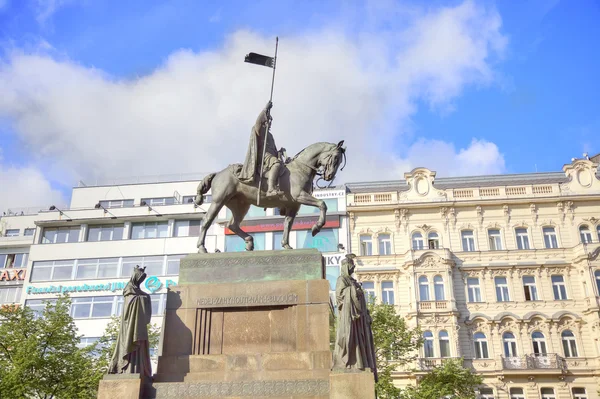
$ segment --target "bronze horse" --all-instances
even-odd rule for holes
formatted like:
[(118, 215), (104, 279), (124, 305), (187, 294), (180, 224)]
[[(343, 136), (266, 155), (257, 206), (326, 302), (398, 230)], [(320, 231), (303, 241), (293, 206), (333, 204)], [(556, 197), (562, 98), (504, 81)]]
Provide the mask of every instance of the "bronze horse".
[[(285, 216), (283, 236), (281, 244), (284, 249), (293, 249), (289, 244), (289, 234), (296, 215), (301, 205), (313, 206), (320, 208), (320, 214), (318, 220), (312, 227), (312, 235), (315, 236), (325, 224), (327, 207), (324, 201), (312, 196), (313, 182), (317, 175), (321, 175), (325, 181), (332, 181), (335, 177), (346, 151), (342, 146), (345, 141), (341, 141), (337, 144), (321, 142), (310, 145), (295, 156), (283, 169), (279, 179), (279, 188), (282, 193), (276, 196), (266, 197), (266, 184), (262, 184), (260, 206), (266, 208), (273, 208), (278, 207), (281, 215)], [(251, 252), (254, 248), (253, 237), (242, 230), (239, 225), (244, 219), (251, 205), (257, 205), (257, 184), (253, 185), (241, 183), (235, 175), (242, 165), (231, 165), (219, 172), (207, 175), (198, 186), (197, 195), (194, 201), (196, 205), (201, 205), (203, 201), (203, 195), (212, 188), (212, 201), (203, 221), (197, 246), (199, 253), (206, 253), (205, 240), (207, 231), (223, 206), (227, 206), (231, 210), (232, 216), (226, 227), (245, 240), (247, 250)]]

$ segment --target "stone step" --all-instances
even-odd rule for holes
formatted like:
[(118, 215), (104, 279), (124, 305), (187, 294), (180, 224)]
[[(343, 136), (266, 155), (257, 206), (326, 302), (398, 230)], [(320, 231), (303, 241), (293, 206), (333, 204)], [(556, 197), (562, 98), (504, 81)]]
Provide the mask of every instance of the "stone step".
[(173, 398), (180, 399), (203, 398), (221, 398), (225, 399), (244, 398), (251, 398), (256, 399), (260, 398), (313, 399), (322, 399), (329, 398), (330, 383), (328, 377), (319, 379), (301, 379), (231, 381), (206, 381), (169, 383), (163, 382), (155, 382), (150, 391), (145, 393), (145, 397), (153, 399), (162, 399)]

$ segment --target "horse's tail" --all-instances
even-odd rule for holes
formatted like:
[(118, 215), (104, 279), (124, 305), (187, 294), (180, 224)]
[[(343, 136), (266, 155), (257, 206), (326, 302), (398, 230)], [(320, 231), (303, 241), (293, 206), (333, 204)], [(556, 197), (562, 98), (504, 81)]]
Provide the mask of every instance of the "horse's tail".
[(194, 203), (198, 206), (202, 205), (204, 200), (203, 195), (207, 193), (210, 190), (212, 181), (213, 179), (216, 175), (216, 173), (212, 173), (206, 176), (205, 176), (198, 186), (197, 193), (197, 195), (194, 201)]

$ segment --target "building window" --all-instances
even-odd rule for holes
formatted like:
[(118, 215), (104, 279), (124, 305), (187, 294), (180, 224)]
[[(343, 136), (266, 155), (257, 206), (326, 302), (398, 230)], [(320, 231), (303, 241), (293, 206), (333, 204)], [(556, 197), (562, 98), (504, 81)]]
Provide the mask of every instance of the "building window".
[(557, 237), (554, 227), (544, 227), (543, 230), (543, 234), (544, 238), (545, 248), (549, 249), (558, 248)]
[(537, 294), (537, 290), (534, 276), (523, 276), (523, 284), (525, 296), (525, 300), (528, 301), (536, 301), (539, 299)]
[(474, 235), (472, 230), (464, 230), (460, 232), (462, 233), (461, 234), (463, 251), (469, 252), (470, 251), (475, 251), (475, 246)]
[(373, 304), (375, 300), (375, 295), (374, 282), (368, 281), (361, 283), (363, 291), (364, 291), (368, 301)]
[(530, 248), (527, 229), (525, 228), (518, 228), (516, 229), (515, 229), (517, 244), (518, 249), (521, 250), (529, 250)]
[(510, 388), (510, 399), (525, 399), (524, 392), (522, 388)]
[(78, 344), (76, 345), (79, 349), (83, 349), (92, 345), (94, 345), (99, 341), (100, 337), (81, 337)]
[(44, 244), (65, 243), (69, 243), (78, 242), (79, 240), (80, 226), (74, 227), (47, 228), (44, 228), (43, 235), (41, 243)]
[(507, 332), (503, 334), (504, 353), (505, 357), (513, 357), (517, 356), (517, 350), (516, 339), (513, 333), (509, 332)]
[(587, 393), (585, 388), (572, 388), (572, 391), (573, 399), (588, 399)]
[(438, 275), (434, 277), (434, 292), (435, 300), (437, 301), (441, 301), (445, 300), (444, 284), (443, 279), (441, 276)]
[(555, 393), (553, 388), (542, 388), (541, 391), (541, 399), (556, 399)]
[(74, 319), (103, 318), (111, 317), (113, 313), (114, 296), (100, 296), (98, 297), (80, 297), (72, 298), (71, 315)]
[[(323, 199), (327, 207), (328, 214), (338, 211), (338, 198), (329, 198), (327, 199)], [(316, 214), (320, 212), (320, 207), (315, 207), (302, 205), (299, 210), (298, 215), (305, 215)], [(261, 209), (263, 208), (258, 208)]]
[[(191, 195), (187, 196), (183, 196), (181, 202), (183, 204), (189, 204), (194, 203), (194, 202), (196, 195)], [(203, 198), (203, 204), (207, 204), (212, 202), (212, 195), (204, 195)]]
[(282, 244), (283, 236), (283, 232), (273, 232), (272, 235), (272, 241), (273, 239), (272, 246), (273, 250), (282, 250), (283, 248)]
[(322, 252), (334, 252), (338, 251), (338, 243), (339, 245), (338, 235), (339, 229), (322, 229), (319, 234), (313, 237), (310, 230), (302, 230), (296, 232), (296, 248), (300, 249), (303, 248), (315, 248)]
[(179, 274), (180, 264), (181, 259), (188, 255), (170, 255), (168, 256), (167, 257), (167, 268), (166, 275), (177, 275)]
[(551, 278), (553, 288), (554, 298), (556, 300), (567, 300), (567, 296), (566, 287), (564, 280), (564, 277), (561, 275), (552, 275)]
[(412, 235), (412, 246), (413, 250), (420, 250), (424, 249), (424, 244), (423, 235), (419, 232), (414, 232)]
[(475, 359), (489, 359), (488, 344), (487, 339), (484, 333), (480, 332), (474, 333)]
[(481, 388), (480, 391), (480, 399), (494, 399), (493, 389), (489, 388)]
[(75, 280), (85, 279), (108, 278), (113, 278), (118, 277), (119, 258), (103, 258), (101, 259), (82, 259), (77, 261), (76, 275)]
[(592, 241), (592, 236), (588, 226), (586, 225), (581, 225), (579, 228), (581, 242), (585, 244), (593, 242)]
[(430, 331), (425, 331), (423, 334), (424, 342), (423, 346), (424, 352), (424, 357), (427, 358), (433, 358), (434, 356), (434, 337), (432, 332)]
[(547, 353), (546, 342), (544, 334), (538, 331), (532, 333), (532, 338), (533, 350), (535, 355), (546, 355)]
[(384, 281), (381, 283), (382, 293), (382, 299), (383, 303), (391, 305), (395, 304), (394, 299), (394, 295), (393, 282), (391, 281)]
[(5, 305), (3, 304), (19, 303), (21, 298), (22, 286), (16, 287), (4, 287), (0, 288), (0, 304)]
[(67, 280), (71, 280), (73, 274), (74, 260), (58, 260), (54, 261), (34, 262), (32, 267), (31, 282), (52, 281)]
[(468, 278), (467, 280), (468, 294), (468, 298), (469, 302), (482, 302), (480, 285), (479, 282), (479, 278)]
[(24, 236), (33, 236), (35, 233), (36, 228), (26, 228), (24, 231)]
[(123, 240), (124, 225), (120, 225), (106, 225), (90, 226), (88, 230), (88, 234), (87, 241), (91, 242), (104, 241)]
[(361, 256), (371, 256), (372, 254), (372, 236), (368, 235), (361, 235), (360, 238), (360, 252)]
[(26, 253), (17, 253), (15, 254), (0, 254), (0, 268), (26, 268), (27, 264), (28, 254)]
[(561, 333), (562, 345), (563, 343), (564, 356), (568, 358), (573, 357), (578, 357), (578, 354), (576, 340), (574, 335), (571, 330), (566, 330)]
[[(236, 235), (225, 235), (225, 252), (242, 252), (246, 250), (246, 244), (245, 240), (240, 237)], [(249, 235), (253, 237), (254, 246), (254, 250), (265, 250), (265, 233), (250, 233)]]
[(29, 307), (32, 311), (33, 311), (36, 318), (41, 317), (46, 307), (46, 304), (52, 304), (56, 303), (57, 299), (35, 299), (33, 300), (29, 299), (25, 301), (25, 306)]
[(419, 283), (419, 295), (420, 301), (428, 301), (430, 300), (429, 289), (429, 285), (428, 280), (426, 276), (420, 276), (418, 281)]
[(391, 250), (391, 238), (390, 234), (379, 234), (378, 238), (379, 246), (379, 255), (389, 255), (392, 253)]
[(445, 358), (450, 357), (450, 345), (449, 336), (447, 332), (448, 331), (443, 330), (439, 332), (440, 357)]
[(495, 277), (495, 281), (497, 300), (499, 302), (506, 302), (510, 301), (509, 291), (508, 289), (507, 278), (505, 277)]
[(157, 198), (142, 198), (140, 202), (141, 207), (145, 205), (149, 206), (154, 206), (171, 205), (175, 204), (175, 198), (173, 197), (159, 197)]
[(5, 233), (5, 236), (8, 237), (15, 237), (19, 236), (20, 230), (21, 229), (7, 229)]
[(596, 296), (600, 296), (600, 270), (596, 270), (594, 274), (595, 275), (597, 290)]
[(489, 231), (488, 229), (489, 244), (490, 250), (501, 250), (503, 249), (500, 231), (499, 229), (490, 229)]
[(163, 273), (164, 267), (164, 256), (148, 256), (144, 257), (124, 257), (122, 260), (122, 264), (121, 277), (130, 277), (136, 265), (141, 268), (146, 267), (145, 272), (147, 276), (161, 276), (165, 274)]
[(428, 248), (431, 249), (439, 249), (440, 245), (439, 244), (439, 236), (437, 232), (430, 232), (428, 235)]
[(598, 224), (597, 229), (597, 235), (600, 242), (600, 224)]
[(137, 239), (160, 238), (164, 238), (168, 237), (168, 221), (163, 221), (161, 222), (154, 222), (136, 223), (132, 223), (131, 228), (131, 239)]
[(133, 207), (134, 205), (134, 201), (133, 199), (130, 199), (126, 200), (109, 200), (99, 201), (99, 204), (104, 208), (114, 208)]
[(198, 237), (200, 233), (201, 220), (176, 220), (174, 224), (174, 232), (173, 237)]

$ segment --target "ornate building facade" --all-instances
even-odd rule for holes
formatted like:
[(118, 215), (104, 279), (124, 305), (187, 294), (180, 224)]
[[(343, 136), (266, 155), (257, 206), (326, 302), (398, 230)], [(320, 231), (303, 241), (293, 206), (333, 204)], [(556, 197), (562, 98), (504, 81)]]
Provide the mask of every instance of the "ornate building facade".
[(405, 175), (405, 180), (348, 184), (348, 209), (351, 250), (359, 256), (357, 274), (365, 289), (379, 301), (394, 304), (399, 314), (423, 331), (424, 342), (415, 365), (395, 372), (396, 386), (411, 384), (429, 369), (449, 358), (463, 357), (465, 366), (470, 367), (485, 378), (478, 395), (486, 399), (597, 399), (600, 381), (600, 182), (597, 163), (586, 157), (565, 165), (562, 172), (436, 179), (436, 173), (425, 168), (417, 168)]

